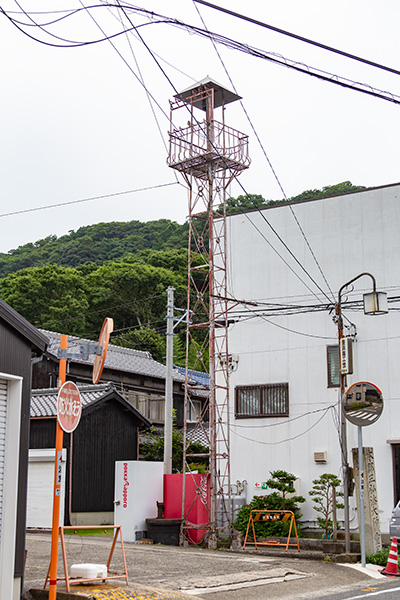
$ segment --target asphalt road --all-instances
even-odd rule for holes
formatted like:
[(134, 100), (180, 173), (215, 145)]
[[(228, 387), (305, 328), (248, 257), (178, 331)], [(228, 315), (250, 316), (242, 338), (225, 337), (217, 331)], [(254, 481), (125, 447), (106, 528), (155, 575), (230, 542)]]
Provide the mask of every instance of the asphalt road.
[[(371, 600), (391, 600), (390, 595), (373, 596), (376, 591), (385, 591), (386, 587), (400, 586), (399, 578), (394, 582), (383, 577), (372, 579), (365, 573), (333, 563), (298, 558), (297, 552), (291, 556), (275, 557), (256, 550), (231, 552), (227, 551), (211, 551), (193, 547), (183, 548), (170, 546), (135, 544), (124, 543), (130, 584), (139, 584), (160, 589), (182, 591), (191, 596), (213, 600), (242, 600), (244, 593), (246, 600), (258, 600), (322, 598), (335, 600), (371, 596)], [(50, 535), (46, 533), (27, 533), (27, 556), (24, 589), (43, 587), (49, 563), (50, 551)], [(75, 563), (106, 563), (112, 540), (105, 538), (96, 538), (74, 535), (67, 538), (66, 547), (68, 566)], [(122, 570), (122, 550), (117, 546), (113, 563), (115, 570)], [(59, 574), (62, 575), (62, 556), (59, 550)]]

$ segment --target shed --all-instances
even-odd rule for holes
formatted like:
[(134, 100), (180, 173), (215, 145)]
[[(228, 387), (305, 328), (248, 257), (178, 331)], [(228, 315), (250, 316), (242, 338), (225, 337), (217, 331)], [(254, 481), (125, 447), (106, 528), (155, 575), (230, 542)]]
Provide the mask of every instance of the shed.
[[(64, 523), (73, 525), (108, 524), (113, 522), (114, 479), (115, 462), (123, 460), (138, 460), (138, 431), (150, 427), (151, 423), (110, 384), (97, 385), (79, 385), (82, 404), (82, 417), (77, 429), (71, 434), (64, 434), (64, 446), (66, 450)], [(57, 388), (33, 390), (31, 400), (30, 452), (55, 448)], [(28, 504), (28, 517), (31, 513), (30, 498), (36, 498), (39, 490), (43, 495), (43, 507), (50, 490), (42, 485), (45, 478), (45, 461), (40, 457), (38, 468), (32, 469), (34, 460), (30, 464), (30, 470)], [(51, 522), (51, 514), (42, 513), (42, 527), (48, 527)], [(33, 525), (28, 522), (28, 527)]]
[(28, 456), (29, 422), (29, 408), (31, 385), (31, 363), (45, 351), (47, 344), (47, 338), (0, 298), (0, 598), (18, 599), (21, 595), (24, 566), (26, 505)]

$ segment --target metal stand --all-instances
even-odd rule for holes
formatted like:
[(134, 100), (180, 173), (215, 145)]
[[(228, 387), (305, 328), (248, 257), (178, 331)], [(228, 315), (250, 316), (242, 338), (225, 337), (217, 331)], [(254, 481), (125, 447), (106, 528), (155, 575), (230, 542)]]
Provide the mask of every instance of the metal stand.
[[(115, 532), (107, 563), (107, 577), (103, 578), (91, 578), (93, 579), (75, 578), (71, 581), (74, 583), (85, 583), (97, 581), (101, 581), (103, 582), (110, 579), (125, 579), (127, 587), (129, 585), (126, 560), (122, 536), (122, 531), (120, 526), (108, 526), (104, 529), (115, 529)], [(90, 529), (94, 530), (103, 529), (105, 528), (101, 526), (85, 526), (79, 527), (71, 526), (59, 527), (59, 533), (61, 540), (61, 548), (63, 557), (64, 573), (65, 577), (56, 577), (56, 581), (66, 581), (66, 592), (70, 592), (70, 586), (71, 578), (69, 577), (65, 543), (64, 530), (71, 530), (78, 531), (84, 529)], [(109, 571), (118, 536), (120, 536), (121, 547), (124, 566), (124, 572)], [(50, 565), (49, 567), (43, 589), (46, 589), (47, 584), (50, 579)]]

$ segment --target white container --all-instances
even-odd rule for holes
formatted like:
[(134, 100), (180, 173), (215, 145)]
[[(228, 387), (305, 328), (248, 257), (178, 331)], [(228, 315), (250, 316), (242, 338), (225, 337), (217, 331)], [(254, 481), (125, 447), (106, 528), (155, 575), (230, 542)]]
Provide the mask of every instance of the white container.
[(71, 565), (70, 570), (70, 577), (73, 578), (93, 579), (100, 578), (107, 578), (107, 566), (102, 564), (97, 564), (83, 563), (79, 564)]

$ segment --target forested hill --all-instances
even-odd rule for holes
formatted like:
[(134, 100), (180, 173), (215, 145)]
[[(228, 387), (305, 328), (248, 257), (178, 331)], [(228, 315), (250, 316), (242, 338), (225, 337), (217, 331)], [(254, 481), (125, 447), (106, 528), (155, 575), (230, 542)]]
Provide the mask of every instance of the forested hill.
[[(105, 223), (83, 227), (59, 238), (51, 236), (35, 243), (27, 244), (0, 256), (0, 297), (37, 327), (96, 340), (105, 316), (113, 317), (115, 325), (112, 342), (123, 346), (149, 351), (155, 359), (163, 361), (165, 356), (165, 324), (166, 288), (174, 286), (176, 307), (184, 308), (187, 301), (188, 225), (164, 219), (145, 223), (136, 221)], [(229, 198), (226, 209), (230, 214), (283, 203), (265, 199), (258, 195)], [(345, 182), (319, 190), (310, 190), (290, 200), (302, 200), (364, 189)], [(174, 359), (176, 364), (185, 364), (185, 333), (183, 325), (174, 338)], [(191, 353), (195, 358), (199, 349), (193, 344), (189, 349), (189, 364), (192, 364)], [(198, 347), (202, 347), (202, 330), (198, 331)], [(207, 276), (198, 270), (197, 277)]]
[[(28, 267), (38, 267), (50, 264), (68, 267), (75, 267), (90, 263), (100, 265), (108, 261), (116, 260), (150, 250), (162, 251), (172, 249), (186, 249), (188, 241), (188, 223), (181, 224), (165, 219), (143, 223), (138, 221), (102, 223), (82, 227), (58, 238), (54, 235), (19, 247), (6, 253), (0, 253), (0, 278)], [(348, 181), (318, 189), (307, 190), (298, 195), (285, 200), (266, 200), (260, 195), (239, 196), (227, 199), (226, 208), (228, 214), (321, 197), (363, 190), (364, 186), (356, 186)]]
[(49, 236), (34, 243), (28, 243), (6, 253), (0, 253), (0, 278), (24, 268), (49, 264), (73, 267), (85, 264), (92, 263), (100, 265), (107, 261), (114, 260), (145, 250), (164, 250), (180, 248), (187, 248), (188, 232), (188, 223), (182, 225), (165, 219), (143, 223), (138, 221), (102, 223), (94, 225), (82, 227), (58, 238), (54, 235)]

